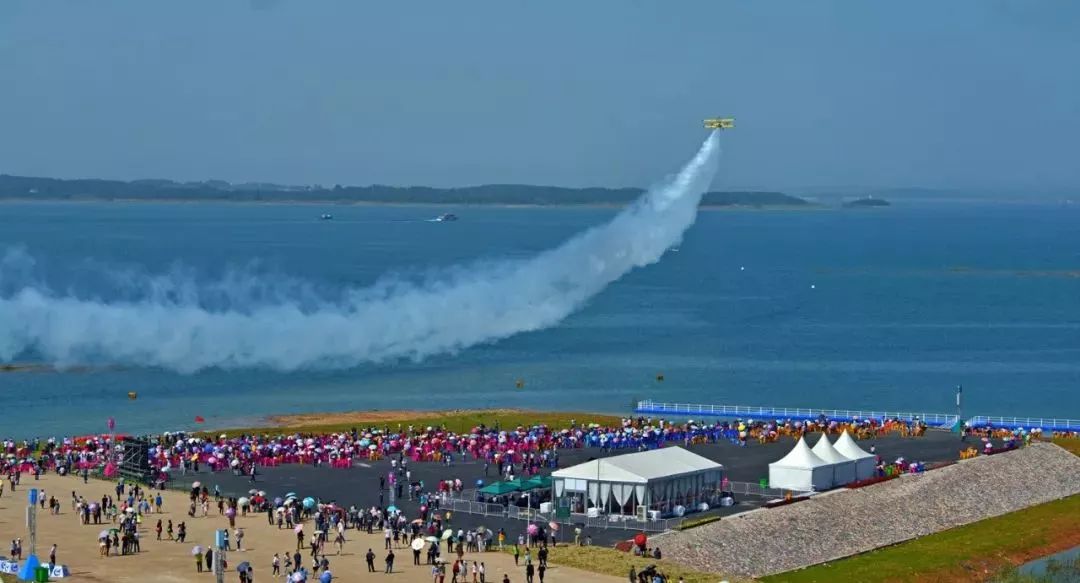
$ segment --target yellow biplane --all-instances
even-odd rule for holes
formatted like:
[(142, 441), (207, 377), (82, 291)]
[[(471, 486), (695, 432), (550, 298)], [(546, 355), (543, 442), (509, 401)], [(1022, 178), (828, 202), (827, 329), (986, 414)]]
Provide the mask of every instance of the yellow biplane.
[(734, 118), (710, 118), (704, 120), (704, 127), (707, 129), (730, 129), (734, 128)]

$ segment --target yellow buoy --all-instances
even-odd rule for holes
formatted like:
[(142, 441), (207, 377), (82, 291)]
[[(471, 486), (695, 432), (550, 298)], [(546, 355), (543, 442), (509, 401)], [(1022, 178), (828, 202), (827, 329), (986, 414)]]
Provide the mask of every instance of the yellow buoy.
[(526, 385), (525, 384), (524, 380), (520, 379), (519, 378), (516, 382), (516, 388), (522, 388)]
[(137, 397), (137, 393), (133, 391), (131, 391), (127, 393), (129, 399), (134, 401)]

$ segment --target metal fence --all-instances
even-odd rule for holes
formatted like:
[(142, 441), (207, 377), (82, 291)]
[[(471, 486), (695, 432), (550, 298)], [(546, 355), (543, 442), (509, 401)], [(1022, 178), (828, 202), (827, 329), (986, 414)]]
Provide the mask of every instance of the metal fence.
[(754, 417), (769, 419), (815, 419), (823, 415), (830, 419), (898, 419), (908, 421), (919, 419), (930, 425), (940, 427), (953, 427), (959, 416), (939, 413), (856, 410), (752, 406), (695, 404), (685, 403), (669, 403), (644, 400), (637, 402), (635, 413), (662, 414), (672, 414), (737, 418)]
[(442, 509), (484, 516), (490, 516), (516, 520), (541, 522), (545, 523), (554, 522), (562, 525), (595, 528), (611, 528), (650, 532), (662, 532), (673, 529), (679, 525), (685, 517), (649, 520), (639, 520), (636, 516), (622, 515), (601, 515), (593, 518), (583, 514), (573, 514), (561, 517), (552, 512), (543, 513), (534, 508), (523, 508), (513, 505), (506, 506), (457, 498), (452, 498), (440, 503)]
[(1080, 431), (1080, 419), (1013, 417), (999, 417), (977, 416), (967, 422), (971, 427), (984, 427), (988, 426), (1006, 428), (1039, 428), (1049, 431)]
[[(583, 514), (572, 514), (568, 517), (558, 517), (554, 512), (544, 513), (534, 508), (477, 501), (477, 490), (469, 489), (439, 499), (441, 508), (457, 512), (527, 521), (554, 522), (561, 524), (599, 528), (611, 528), (652, 532), (662, 532), (676, 528), (690, 516), (643, 520), (631, 515), (606, 514), (594, 517)], [(789, 493), (797, 497), (806, 493), (762, 486), (754, 483), (728, 481), (726, 490), (737, 497), (752, 496), (773, 499), (782, 498)]]

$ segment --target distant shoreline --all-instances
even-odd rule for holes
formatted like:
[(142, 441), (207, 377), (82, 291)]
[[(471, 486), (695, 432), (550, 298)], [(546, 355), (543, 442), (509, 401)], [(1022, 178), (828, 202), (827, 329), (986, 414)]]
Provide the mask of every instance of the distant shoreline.
[[(490, 208), (523, 209), (559, 209), (574, 208), (597, 209), (620, 209), (626, 207), (633, 203), (547, 203), (449, 202), (445, 203), (425, 202), (315, 200), (304, 199), (290, 200), (199, 200), (184, 198), (162, 199), (130, 198), (51, 198), (5, 197), (0, 199), (0, 204), (189, 204), (272, 206), (312, 206), (365, 207)], [(723, 210), (742, 211), (783, 211), (832, 210), (838, 208), (813, 202), (801, 204), (744, 205), (740, 204), (701, 204), (699, 209), (711, 211)]]

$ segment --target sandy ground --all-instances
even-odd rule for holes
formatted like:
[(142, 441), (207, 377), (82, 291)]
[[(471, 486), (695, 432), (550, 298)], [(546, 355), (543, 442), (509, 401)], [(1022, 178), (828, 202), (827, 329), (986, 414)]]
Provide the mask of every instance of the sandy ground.
[[(0, 550), (5, 556), (13, 538), (23, 538), (24, 556), (30, 551), (25, 519), (28, 488), (36, 487), (61, 501), (61, 515), (51, 515), (38, 508), (38, 556), (46, 562), (51, 544), (58, 544), (58, 562), (69, 566), (72, 582), (211, 582), (215, 579), (208, 573), (197, 573), (191, 551), (195, 544), (206, 546), (212, 542), (214, 529), (227, 527), (227, 520), (213, 508), (207, 518), (191, 518), (186, 515), (187, 499), (183, 493), (167, 491), (163, 494), (165, 513), (147, 516), (140, 530), (142, 552), (137, 555), (100, 557), (96, 535), (108, 525), (83, 525), (71, 508), (71, 490), (91, 499), (114, 493), (114, 483), (93, 480), (84, 485), (81, 479), (48, 475), (35, 482), (31, 476), (24, 476), (14, 495), (6, 485), (0, 502)], [(430, 566), (412, 566), (412, 553), (406, 547), (396, 551), (395, 572), (389, 575), (383, 574), (385, 552), (381, 534), (367, 535), (349, 529), (343, 555), (337, 556), (332, 549), (327, 556), (335, 581), (345, 582), (387, 580), (403, 583), (431, 583)], [(271, 581), (271, 558), (274, 553), (294, 552), (296, 544), (293, 532), (269, 526), (264, 514), (237, 518), (237, 524), (245, 530), (244, 551), (227, 553), (230, 570), (225, 581), (239, 581), (233, 566), (248, 560), (255, 570), (255, 581)], [(513, 583), (525, 582), (524, 567), (514, 567), (512, 556), (502, 553), (490, 552), (482, 554), (466, 554), (466, 559), (482, 560), (487, 568), (487, 581), (500, 582), (505, 572)], [(615, 583), (624, 579), (553, 565), (545, 575), (545, 583)], [(188, 542), (155, 541), (154, 527), (158, 518), (188, 523)], [(376, 550), (378, 573), (367, 573), (363, 558), (368, 548)], [(301, 551), (309, 567), (310, 555)], [(312, 526), (308, 526), (305, 533), (309, 537)]]

